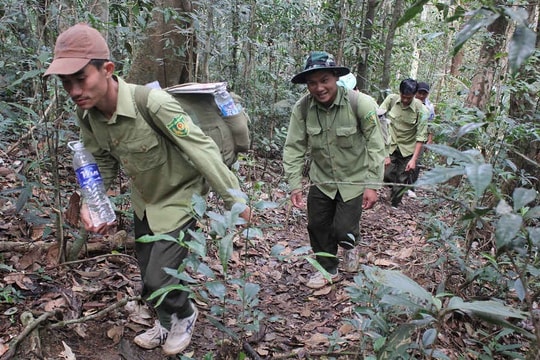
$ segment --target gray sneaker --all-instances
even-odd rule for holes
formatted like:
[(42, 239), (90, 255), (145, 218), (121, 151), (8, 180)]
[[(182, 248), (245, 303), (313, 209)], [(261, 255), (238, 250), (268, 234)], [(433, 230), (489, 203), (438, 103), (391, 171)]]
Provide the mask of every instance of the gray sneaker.
[(355, 247), (347, 251), (346, 249), (344, 252), (344, 266), (343, 264), (344, 271), (353, 273), (357, 271), (358, 270), (359, 262), (359, 256), (358, 249), (359, 248)]
[(199, 312), (196, 307), (192, 304), (192, 308), (194, 309), (194, 313), (188, 317), (179, 319), (175, 314), (172, 315), (171, 320), (171, 330), (170, 330), (166, 341), (161, 348), (166, 355), (175, 355), (187, 348), (191, 340), (194, 327)]
[(161, 325), (157, 319), (154, 327), (139, 335), (134, 338), (134, 342), (139, 346), (145, 349), (153, 349), (159, 346), (164, 344), (167, 338), (169, 331)]

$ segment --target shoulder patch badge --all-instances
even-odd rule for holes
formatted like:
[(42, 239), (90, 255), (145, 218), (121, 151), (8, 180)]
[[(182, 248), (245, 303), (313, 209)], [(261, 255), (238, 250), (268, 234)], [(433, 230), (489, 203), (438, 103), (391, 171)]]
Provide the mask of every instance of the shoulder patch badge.
[(189, 126), (184, 116), (183, 115), (179, 115), (175, 117), (167, 124), (167, 128), (176, 136), (181, 137), (187, 136), (189, 133)]
[(366, 119), (373, 123), (373, 124), (377, 124), (378, 120), (378, 117), (375, 111), (371, 111), (366, 115)]

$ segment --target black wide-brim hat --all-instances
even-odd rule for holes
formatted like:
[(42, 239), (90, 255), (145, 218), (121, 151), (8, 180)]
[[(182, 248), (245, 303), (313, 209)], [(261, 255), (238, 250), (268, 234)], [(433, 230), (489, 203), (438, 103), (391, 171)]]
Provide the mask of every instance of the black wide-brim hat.
[(303, 71), (295, 75), (291, 80), (292, 83), (297, 84), (306, 84), (306, 75), (315, 71), (322, 70), (331, 70), (339, 77), (350, 73), (350, 69), (346, 67), (336, 66), (336, 64), (333, 55), (323, 51), (312, 51), (306, 61)]

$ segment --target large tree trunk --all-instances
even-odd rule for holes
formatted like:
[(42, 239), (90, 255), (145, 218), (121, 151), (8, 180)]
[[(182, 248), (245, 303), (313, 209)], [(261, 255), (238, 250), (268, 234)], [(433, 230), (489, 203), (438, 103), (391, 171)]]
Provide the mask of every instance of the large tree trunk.
[(499, 62), (496, 58), (497, 54), (503, 51), (506, 40), (506, 31), (508, 24), (507, 19), (503, 16), (499, 16), (493, 23), (489, 25), (487, 29), (491, 36), (485, 40), (478, 57), (478, 72), (474, 75), (469, 93), (466, 102), (467, 106), (474, 106), (480, 109), (484, 109), (489, 100), (496, 73), (499, 68)]
[[(165, 8), (172, 8), (181, 13), (194, 11), (190, 0), (161, 0), (155, 2), (155, 9), (153, 13), (153, 26), (149, 27), (147, 37), (139, 48), (135, 50), (133, 65), (126, 80), (130, 82), (143, 84), (157, 80), (164, 87), (192, 81), (195, 75), (195, 51), (196, 45), (194, 32), (184, 31), (192, 26), (189, 22), (165, 21), (161, 10)], [(185, 49), (182, 56), (177, 54), (179, 48)]]

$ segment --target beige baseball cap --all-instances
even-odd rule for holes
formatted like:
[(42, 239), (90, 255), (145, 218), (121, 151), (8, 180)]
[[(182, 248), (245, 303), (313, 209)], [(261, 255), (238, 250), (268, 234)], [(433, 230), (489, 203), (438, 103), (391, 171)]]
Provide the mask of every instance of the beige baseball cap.
[(87, 65), (91, 60), (96, 59), (108, 60), (110, 56), (109, 48), (104, 38), (99, 31), (84, 23), (80, 23), (69, 28), (58, 36), (54, 51), (54, 59), (43, 76), (54, 75), (70, 75), (79, 71)]

